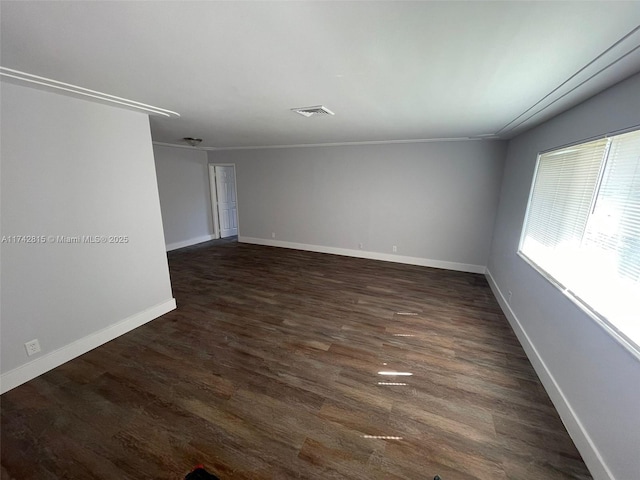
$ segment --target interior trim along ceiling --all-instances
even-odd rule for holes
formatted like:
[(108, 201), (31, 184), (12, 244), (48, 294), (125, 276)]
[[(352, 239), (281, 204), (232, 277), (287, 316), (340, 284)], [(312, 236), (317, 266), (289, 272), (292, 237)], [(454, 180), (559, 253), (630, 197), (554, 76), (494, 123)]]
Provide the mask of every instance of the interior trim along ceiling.
[(192, 149), (200, 150), (211, 149), (215, 149), (213, 148), (205, 148), (198, 146), (193, 146), (183, 143), (169, 143), (165, 142), (153, 141), (152, 143), (153, 145), (171, 147), (177, 148)]
[(93, 100), (121, 106), (126, 108), (144, 112), (150, 115), (164, 116), (171, 118), (181, 117), (179, 113), (169, 110), (97, 91), (75, 85), (28, 73), (0, 66), (0, 76), (10, 79), (15, 83), (21, 84), (25, 83), (31, 86), (35, 85), (44, 89), (59, 90), (75, 96), (84, 97), (88, 97)]
[[(576, 103), (574, 98), (586, 90), (581, 88), (588, 83), (596, 85), (600, 82), (607, 83), (610, 75), (616, 76), (625, 71), (619, 78), (625, 78), (634, 72), (640, 62), (640, 27), (639, 25), (604, 51), (533, 105), (495, 133), (504, 138), (509, 138), (565, 110)], [(580, 97), (579, 101), (585, 100), (589, 95), (584, 98)], [(553, 106), (552, 110), (546, 111)]]
[(328, 143), (298, 144), (288, 145), (290, 144), (274, 145), (226, 147), (193, 147), (181, 144), (153, 141), (154, 145), (166, 146), (171, 147), (196, 149), (210, 151), (245, 150), (277, 149), (294, 148), (317, 147), (353, 146), (364, 145), (401, 144), (423, 143), (442, 142), (476, 141), (501, 140), (501, 137), (489, 136), (462, 137), (442, 138), (418, 139), (389, 140), (369, 141), (340, 142)]

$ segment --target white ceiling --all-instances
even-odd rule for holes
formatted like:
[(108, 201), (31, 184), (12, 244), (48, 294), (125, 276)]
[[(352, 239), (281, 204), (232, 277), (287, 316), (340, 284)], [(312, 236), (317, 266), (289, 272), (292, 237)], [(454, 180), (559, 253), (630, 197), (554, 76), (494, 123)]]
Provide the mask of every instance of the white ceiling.
[[(202, 137), (204, 147), (224, 148), (354, 142), (375, 142), (468, 137), (495, 133), (506, 139), (564, 110), (640, 70), (640, 2), (398, 2), (159, 2), (0, 2), (1, 65), (180, 112), (181, 118), (151, 117), (153, 139), (158, 142), (179, 143), (182, 137)], [(293, 108), (323, 104), (337, 115), (306, 118), (289, 111)]]

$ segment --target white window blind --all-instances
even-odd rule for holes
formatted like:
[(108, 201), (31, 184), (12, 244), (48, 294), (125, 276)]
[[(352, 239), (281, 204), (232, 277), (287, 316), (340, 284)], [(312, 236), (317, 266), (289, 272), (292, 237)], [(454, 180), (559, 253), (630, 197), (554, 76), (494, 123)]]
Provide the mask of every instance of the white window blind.
[(640, 350), (640, 130), (541, 154), (539, 158), (524, 225), (519, 252), (529, 261), (562, 288), (571, 297), (592, 312)]

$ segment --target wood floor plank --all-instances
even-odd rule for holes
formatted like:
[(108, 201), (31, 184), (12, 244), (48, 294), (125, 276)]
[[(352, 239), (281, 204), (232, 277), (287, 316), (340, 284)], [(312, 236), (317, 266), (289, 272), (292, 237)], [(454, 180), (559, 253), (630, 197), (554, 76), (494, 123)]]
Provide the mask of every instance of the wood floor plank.
[(587, 470), (482, 275), (284, 249), (215, 241), (169, 253), (170, 272), (178, 309), (2, 395), (1, 408), (0, 479), (181, 479), (195, 465), (201, 463), (225, 480), (294, 479), (430, 479), (437, 473), (445, 480), (490, 479), (590, 479)]

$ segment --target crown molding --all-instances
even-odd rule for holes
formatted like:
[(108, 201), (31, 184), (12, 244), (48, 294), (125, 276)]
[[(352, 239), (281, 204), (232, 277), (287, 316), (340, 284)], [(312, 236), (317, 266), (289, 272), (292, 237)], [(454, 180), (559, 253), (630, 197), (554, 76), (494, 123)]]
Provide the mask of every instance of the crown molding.
[(255, 150), (270, 149), (305, 148), (327, 147), (350, 146), (378, 145), (397, 144), (429, 143), (440, 142), (486, 141), (495, 140), (504, 140), (496, 136), (483, 135), (472, 137), (455, 137), (441, 138), (419, 139), (391, 140), (367, 141), (341, 142), (305, 144), (293, 144), (244, 146), (222, 147), (193, 147), (186, 145), (155, 141), (152, 143), (155, 145), (180, 148), (185, 148), (209, 151)]
[(197, 150), (202, 151), (207, 149), (202, 147), (196, 146), (192, 146), (184, 144), (179, 144), (164, 142), (156, 141), (152, 141), (152, 144), (157, 146), (161, 146), (175, 148), (179, 148), (193, 150)]
[(135, 110), (143, 112), (147, 114), (167, 117), (171, 118), (180, 117), (179, 113), (169, 110), (101, 92), (89, 89), (75, 85), (28, 73), (0, 66), (0, 76), (10, 80), (14, 83), (25, 84), (48, 90), (52, 90), (95, 101)]
[(638, 66), (640, 62), (640, 26), (637, 26), (617, 41), (547, 94), (501, 128), (496, 133), (505, 138), (511, 138), (569, 109), (596, 94), (611, 86), (610, 78), (624, 79), (638, 72)]

